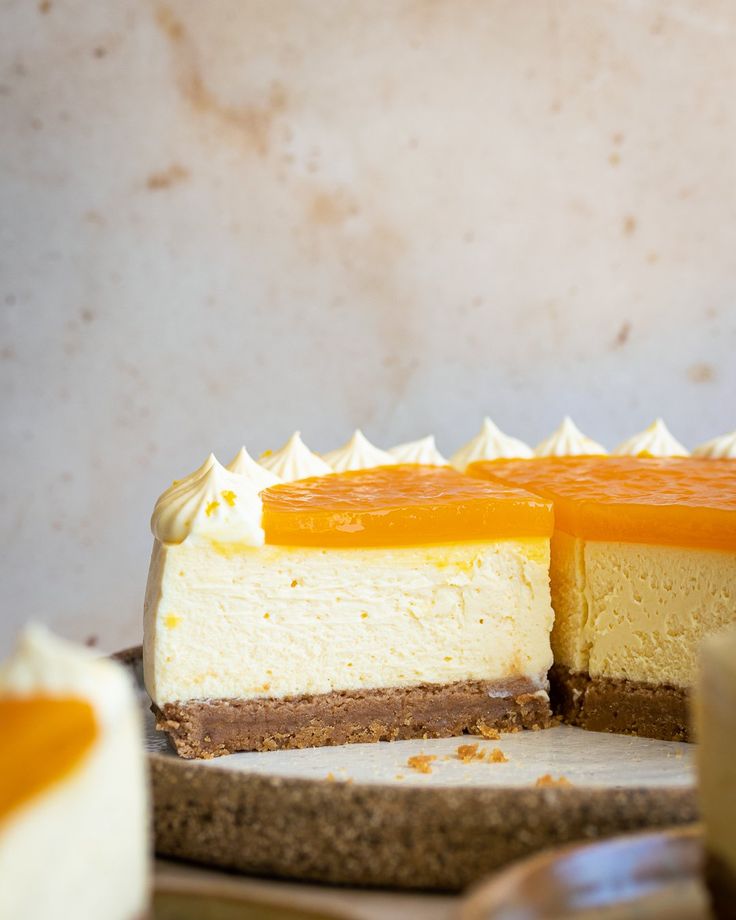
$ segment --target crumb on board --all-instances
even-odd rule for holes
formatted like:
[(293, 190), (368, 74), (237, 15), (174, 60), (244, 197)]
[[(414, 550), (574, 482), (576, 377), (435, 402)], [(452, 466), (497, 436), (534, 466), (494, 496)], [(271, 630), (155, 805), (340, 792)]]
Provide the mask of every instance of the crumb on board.
[(549, 774), (545, 774), (537, 778), (535, 785), (537, 787), (562, 787), (571, 786), (572, 784), (566, 777), (561, 775), (556, 779)]
[(500, 734), (499, 730), (487, 725), (483, 722), (479, 722), (477, 726), (479, 734), (483, 737), (489, 740), (500, 740)]
[(503, 763), (508, 762), (508, 759), (500, 749), (494, 747), (492, 750), (484, 749), (479, 750), (479, 745), (477, 744), (467, 744), (458, 746), (456, 754), (456, 757), (464, 763), (469, 763), (475, 761), (482, 761), (490, 763)]
[(332, 783), (337, 782), (341, 782), (348, 785), (353, 783), (353, 777), (337, 777), (330, 771), (325, 778), (326, 781)]
[(410, 756), (407, 761), (407, 766), (421, 773), (430, 774), (432, 771), (430, 764), (437, 759), (435, 755), (417, 754), (419, 755)]
[(402, 774), (396, 774), (395, 776), (395, 780), (400, 781), (401, 781), (404, 779), (404, 775)]
[(478, 743), (474, 744), (466, 744), (458, 746), (456, 753), (457, 758), (463, 762), (468, 763), (479, 758), (477, 757), (478, 747)]

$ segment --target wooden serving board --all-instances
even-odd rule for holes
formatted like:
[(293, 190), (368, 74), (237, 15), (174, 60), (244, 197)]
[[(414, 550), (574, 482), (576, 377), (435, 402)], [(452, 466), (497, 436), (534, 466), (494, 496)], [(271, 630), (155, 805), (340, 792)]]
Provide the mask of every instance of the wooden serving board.
[[(140, 687), (153, 785), (153, 812), (157, 853), (252, 874), (355, 885), (457, 890), (511, 861), (560, 843), (606, 837), (626, 831), (688, 823), (698, 819), (693, 782), (693, 747), (688, 744), (592, 733), (562, 725), (545, 731), (503, 735), (498, 742), (466, 737), (232, 755), (208, 761), (180, 760), (162, 733), (156, 733), (142, 682), (140, 648), (116, 656), (131, 668)], [(500, 748), (508, 762), (459, 761), (457, 747), (478, 742), (479, 752)], [(408, 767), (409, 757), (419, 754), (433, 755), (429, 774)], [(536, 779), (546, 774), (566, 777), (571, 786), (535, 787)]]

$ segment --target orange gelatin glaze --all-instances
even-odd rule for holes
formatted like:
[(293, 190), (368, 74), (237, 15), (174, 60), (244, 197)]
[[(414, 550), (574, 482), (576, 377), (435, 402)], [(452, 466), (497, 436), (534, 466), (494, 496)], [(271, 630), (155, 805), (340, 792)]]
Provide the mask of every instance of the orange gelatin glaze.
[(71, 772), (90, 748), (97, 735), (97, 724), (93, 707), (85, 700), (63, 697), (34, 696), (30, 697), (8, 697), (0, 699), (0, 822), (4, 819), (11, 811)]
[(475, 462), (468, 470), (469, 474), (486, 480), (518, 485), (553, 501), (555, 528), (585, 539), (695, 547), (736, 551), (736, 465), (733, 461), (692, 458), (655, 458), (598, 456)]
[(405, 464), (316, 477), (272, 487), (263, 492), (263, 522), (267, 544), (328, 547), (390, 546), (550, 536), (553, 522), (550, 502), (517, 487), (471, 478), (450, 468)]

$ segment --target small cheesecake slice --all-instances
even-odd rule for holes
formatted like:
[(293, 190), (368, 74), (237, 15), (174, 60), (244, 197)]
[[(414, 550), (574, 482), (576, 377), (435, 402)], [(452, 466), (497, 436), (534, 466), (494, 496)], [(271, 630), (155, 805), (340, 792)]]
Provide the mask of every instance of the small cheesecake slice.
[(695, 724), (698, 743), (698, 780), (700, 805), (704, 828), (706, 855), (706, 877), (716, 918), (732, 920), (736, 913), (736, 629), (732, 628), (707, 639), (701, 647), (699, 675), (695, 700)]
[(134, 694), (122, 667), (53, 637), (37, 626), (25, 632), (14, 655), (0, 669), (0, 917), (46, 920), (67, 916), (80, 920), (138, 920), (145, 915), (149, 891), (149, 855), (146, 778), (140, 715)]
[[(240, 541), (235, 526), (223, 536), (195, 528), (179, 542), (155, 540), (145, 605), (144, 676), (162, 730), (167, 731), (182, 757), (208, 757), (240, 750), (262, 750), (478, 732), (485, 728), (543, 727), (550, 722), (547, 675), (552, 660), (550, 642), (552, 619), (548, 578), (551, 503), (515, 487), (486, 483), (441, 466), (396, 465), (311, 478), (270, 488), (262, 493), (263, 545)], [(231, 478), (225, 491), (238, 497), (241, 487)], [(214, 488), (203, 507), (212, 507)]]
[(730, 461), (620, 457), (567, 457), (474, 464), (469, 470), (473, 475), (526, 488), (554, 502), (555, 526), (551, 549), (551, 587), (555, 621), (552, 639), (555, 663), (551, 676), (554, 703), (568, 721), (593, 730), (632, 733), (670, 740), (689, 739), (688, 697), (695, 680), (698, 642), (705, 636), (736, 621), (736, 466)]

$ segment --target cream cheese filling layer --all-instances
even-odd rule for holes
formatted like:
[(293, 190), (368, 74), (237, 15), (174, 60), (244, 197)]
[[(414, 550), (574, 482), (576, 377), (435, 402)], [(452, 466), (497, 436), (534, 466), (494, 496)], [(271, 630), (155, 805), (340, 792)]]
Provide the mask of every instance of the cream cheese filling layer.
[(698, 644), (703, 637), (733, 622), (736, 599), (736, 554), (727, 551), (684, 548), (657, 545), (583, 540), (557, 530), (552, 538), (551, 584), (555, 621), (552, 642), (556, 662), (580, 674), (686, 688), (695, 682)]
[(331, 549), (225, 544), (199, 537), (176, 545), (154, 544), (145, 605), (144, 665), (147, 690), (156, 704), (195, 699), (273, 697), (472, 680), (502, 680), (526, 675), (542, 690), (546, 689), (546, 674), (552, 662), (550, 639), (553, 618), (549, 590), (549, 541), (541, 538), (397, 548)]

